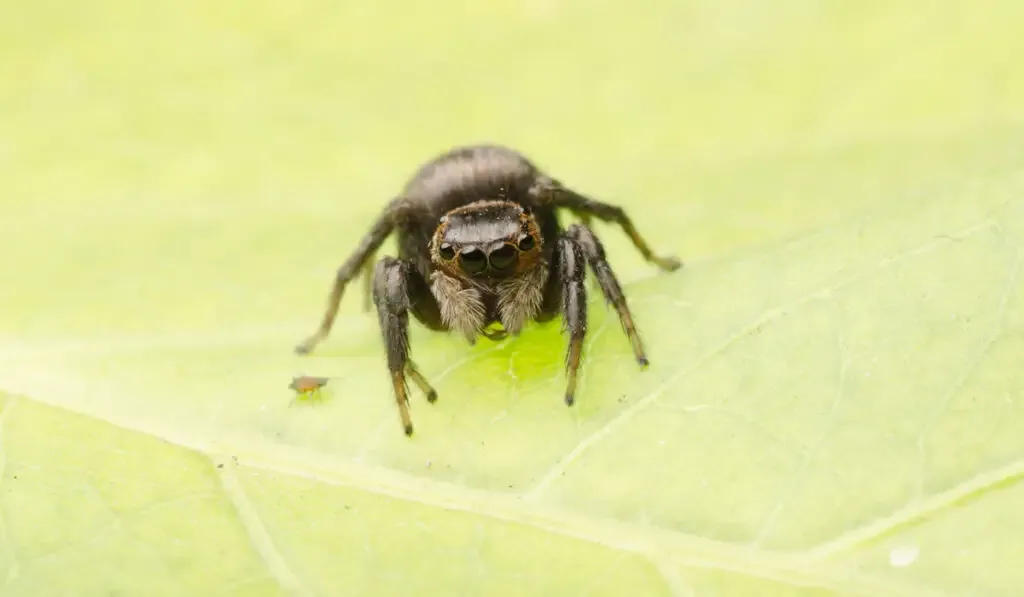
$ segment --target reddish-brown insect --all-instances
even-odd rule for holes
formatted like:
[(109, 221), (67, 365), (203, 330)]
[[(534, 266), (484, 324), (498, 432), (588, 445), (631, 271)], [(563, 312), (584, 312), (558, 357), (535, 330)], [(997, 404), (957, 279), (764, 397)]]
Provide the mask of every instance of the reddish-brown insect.
[(301, 376), (299, 377), (294, 377), (289, 388), (304, 396), (319, 396), (321, 390), (330, 379), (325, 377)]

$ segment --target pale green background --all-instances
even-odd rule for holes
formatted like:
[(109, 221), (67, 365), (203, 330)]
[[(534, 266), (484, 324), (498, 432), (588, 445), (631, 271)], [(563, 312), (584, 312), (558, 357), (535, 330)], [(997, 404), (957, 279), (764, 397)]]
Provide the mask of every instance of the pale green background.
[[(1024, 373), (1024, 284), (1020, 270), (1024, 238), (1024, 50), (1021, 2), (661, 0), (638, 4), (592, 0), (497, 2), (156, 1), (0, 2), (0, 391), (0, 595), (7, 596), (292, 595), (301, 596), (474, 595), (868, 596), (1024, 595)], [(568, 183), (627, 208), (658, 251), (682, 256), (686, 269), (666, 276), (645, 265), (614, 226), (598, 226), (631, 297), (653, 363), (639, 373), (615, 319), (592, 294), (591, 333), (577, 407), (561, 404), (563, 342), (556, 325), (532, 328), (518, 340), (469, 348), (459, 339), (412, 330), (416, 358), (442, 395), (434, 407), (413, 395), (414, 439), (401, 435), (375, 324), (353, 289), (331, 340), (308, 359), (289, 352), (319, 319), (330, 276), (387, 198), (422, 160), (453, 144), (482, 140), (514, 144)], [(294, 373), (336, 375), (322, 403), (294, 403), (286, 385)]]

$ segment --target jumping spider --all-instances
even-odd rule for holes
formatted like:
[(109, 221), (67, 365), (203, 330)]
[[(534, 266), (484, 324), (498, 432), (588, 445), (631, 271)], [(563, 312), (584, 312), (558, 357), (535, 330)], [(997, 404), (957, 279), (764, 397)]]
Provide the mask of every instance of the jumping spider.
[[(591, 217), (619, 224), (645, 259), (664, 270), (674, 271), (682, 264), (677, 258), (655, 256), (621, 207), (593, 200), (570, 189), (540, 170), (524, 156), (509, 148), (493, 145), (456, 147), (426, 163), (410, 178), (399, 196), (389, 202), (350, 257), (338, 269), (319, 330), (295, 348), (297, 353), (307, 354), (330, 333), (346, 285), (364, 269), (368, 293), (376, 307), (396, 399), (405, 433), (411, 436), (413, 428), (408, 406), (407, 375), (426, 395), (429, 402), (436, 402), (437, 394), (411, 360), (408, 335), (409, 313), (432, 331), (459, 331), (472, 345), (480, 335), (495, 340), (519, 333), (530, 320), (546, 322), (561, 314), (568, 336), (566, 405), (573, 405), (582, 346), (587, 326), (587, 307), (584, 283), (587, 263), (591, 267), (607, 301), (613, 304), (641, 368), (649, 363), (619, 282), (606, 259), (602, 244), (588, 225)], [(370, 272), (373, 256), (392, 233), (397, 233), (398, 257), (382, 257)], [(569, 209), (582, 221), (563, 230), (558, 221), (558, 209)], [(498, 323), (502, 329), (490, 331)]]

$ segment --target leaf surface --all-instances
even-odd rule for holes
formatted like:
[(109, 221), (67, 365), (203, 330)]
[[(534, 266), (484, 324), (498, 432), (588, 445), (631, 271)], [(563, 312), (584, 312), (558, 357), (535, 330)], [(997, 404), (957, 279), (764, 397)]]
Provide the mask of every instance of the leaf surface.
[[(614, 3), (544, 2), (475, 5), (271, 3), (258, 12), (242, 2), (133, 4), (106, 0), (89, 12), (21, 5), (0, 26), (4, 38), (0, 173), (4, 181), (0, 305), (0, 593), (7, 595), (522, 595), (772, 595), (799, 597), (1013, 595), (1024, 582), (1016, 556), (1024, 528), (1024, 412), (1023, 129), (1024, 83), (1013, 60), (1022, 8), (1011, 2), (959, 3), (928, 11), (909, 1), (852, 3), (658, 2), (635, 14)], [(413, 355), (441, 396), (434, 406), (413, 392), (414, 438), (402, 436), (374, 316), (361, 312), (362, 287), (351, 286), (331, 339), (308, 358), (290, 352), (318, 321), (330, 276), (413, 166), (448, 144), (491, 138), (522, 148), (551, 172), (591, 194), (624, 205), (657, 251), (682, 256), (685, 269), (664, 275), (645, 265), (615, 226), (595, 225), (626, 288), (653, 365), (639, 372), (617, 321), (592, 283), (586, 358), (576, 407), (564, 407), (563, 341), (557, 323), (530, 327), (519, 339), (475, 345), (413, 327)], [(287, 385), (298, 374), (332, 376), (321, 401), (295, 401)]]

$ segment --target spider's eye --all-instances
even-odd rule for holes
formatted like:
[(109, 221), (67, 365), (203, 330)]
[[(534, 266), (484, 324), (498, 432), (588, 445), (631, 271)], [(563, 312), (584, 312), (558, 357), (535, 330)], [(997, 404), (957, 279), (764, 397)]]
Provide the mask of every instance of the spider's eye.
[(474, 274), (482, 272), (487, 266), (487, 257), (484, 252), (475, 248), (461, 252), (460, 259), (460, 264), (463, 271), (470, 274)]
[(455, 252), (451, 245), (445, 243), (440, 246), (439, 253), (442, 258), (447, 261), (453, 259), (455, 256)]
[(519, 239), (518, 247), (520, 251), (529, 251), (535, 247), (536, 242), (532, 235), (525, 235)]
[(501, 247), (491, 252), (488, 257), (490, 265), (494, 270), (501, 272), (506, 271), (515, 265), (518, 258), (518, 254), (513, 246), (509, 244), (506, 244)]

